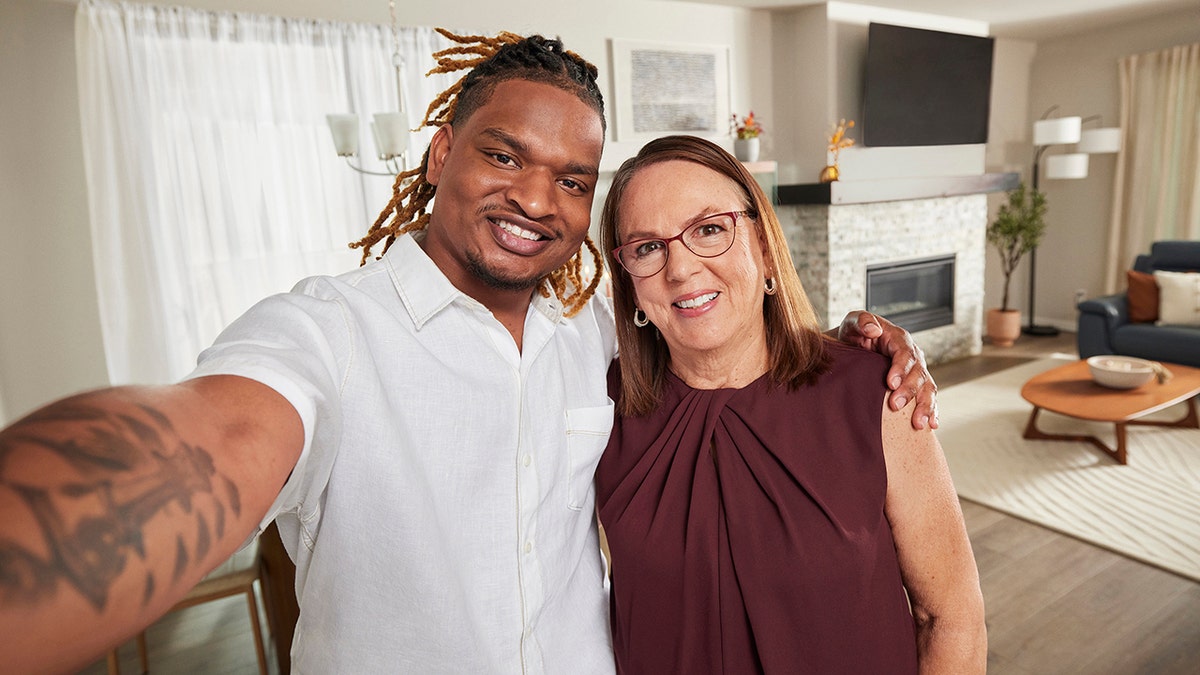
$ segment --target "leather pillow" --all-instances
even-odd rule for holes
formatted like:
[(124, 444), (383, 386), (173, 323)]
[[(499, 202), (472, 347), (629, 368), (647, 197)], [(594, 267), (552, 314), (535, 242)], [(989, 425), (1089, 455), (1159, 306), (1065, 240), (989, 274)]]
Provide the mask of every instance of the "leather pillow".
[(1127, 270), (1127, 292), (1129, 321), (1134, 323), (1153, 322), (1159, 320), (1159, 310), (1160, 296), (1158, 284), (1153, 274), (1131, 270)]
[(1200, 273), (1184, 273), (1157, 271), (1153, 274), (1159, 287), (1160, 303), (1158, 324), (1163, 325), (1177, 325), (1200, 326)]

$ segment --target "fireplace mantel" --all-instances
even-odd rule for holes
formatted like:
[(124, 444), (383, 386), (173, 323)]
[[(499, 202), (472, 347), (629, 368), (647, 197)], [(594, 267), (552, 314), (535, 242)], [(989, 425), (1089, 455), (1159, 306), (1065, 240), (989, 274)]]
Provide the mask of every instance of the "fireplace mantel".
[(1006, 191), (1016, 188), (1019, 182), (1019, 175), (1015, 173), (990, 173), (970, 176), (931, 177), (884, 179), (789, 185), (778, 185), (777, 190), (778, 205), (829, 205), (860, 204), (933, 198)]

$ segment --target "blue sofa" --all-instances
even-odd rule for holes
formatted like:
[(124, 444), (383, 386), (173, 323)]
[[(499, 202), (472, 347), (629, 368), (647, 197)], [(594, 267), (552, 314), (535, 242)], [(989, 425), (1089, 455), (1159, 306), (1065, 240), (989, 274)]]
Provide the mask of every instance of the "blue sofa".
[[(1130, 323), (1129, 318), (1128, 301), (1125, 293), (1084, 300), (1077, 307), (1079, 311), (1077, 339), (1078, 350), (1081, 358), (1104, 354), (1115, 354), (1200, 367), (1200, 327)], [(1150, 274), (1155, 270), (1187, 272), (1200, 270), (1200, 241), (1161, 241), (1153, 243), (1149, 254), (1138, 255), (1132, 269)]]

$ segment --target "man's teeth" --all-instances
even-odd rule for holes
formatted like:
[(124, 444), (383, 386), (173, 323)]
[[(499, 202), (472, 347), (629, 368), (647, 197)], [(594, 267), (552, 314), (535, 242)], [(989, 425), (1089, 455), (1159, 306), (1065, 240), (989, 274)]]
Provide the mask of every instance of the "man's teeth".
[(497, 221), (498, 226), (505, 231), (518, 237), (528, 240), (535, 241), (541, 239), (541, 235), (536, 233), (519, 227), (505, 221)]
[(698, 307), (711, 301), (717, 297), (718, 293), (714, 292), (675, 303), (677, 307), (685, 309)]

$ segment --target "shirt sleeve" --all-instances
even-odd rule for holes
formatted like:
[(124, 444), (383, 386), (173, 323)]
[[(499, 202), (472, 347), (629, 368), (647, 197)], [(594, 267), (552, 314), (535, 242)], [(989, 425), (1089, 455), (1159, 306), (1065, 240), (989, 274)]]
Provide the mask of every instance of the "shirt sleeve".
[[(186, 379), (215, 375), (235, 375), (258, 381), (286, 398), (301, 417), (304, 433), (304, 447), (288, 479), (259, 525), (259, 532), (281, 513), (293, 512), (300, 524), (315, 522), (322, 494), (325, 490), (340, 441), (342, 421), (341, 391), (351, 352), (351, 322), (343, 300), (321, 278), (301, 281), (292, 292), (269, 297), (256, 304), (221, 333), (212, 346), (200, 354), (197, 367)], [(309, 546), (317, 533), (307, 530), (303, 533)]]

